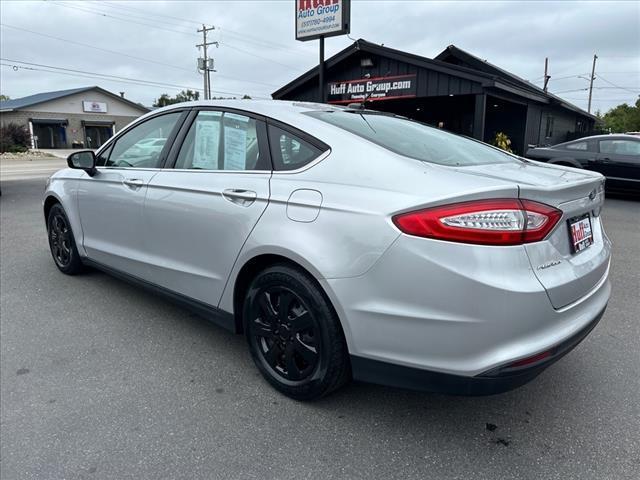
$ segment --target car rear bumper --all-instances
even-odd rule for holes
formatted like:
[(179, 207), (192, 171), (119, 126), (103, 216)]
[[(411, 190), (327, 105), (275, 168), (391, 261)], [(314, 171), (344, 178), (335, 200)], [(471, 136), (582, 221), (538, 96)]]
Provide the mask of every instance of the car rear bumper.
[[(356, 278), (326, 279), (322, 282), (341, 319), (357, 379), (402, 386), (428, 385), (422, 389), (445, 391), (444, 386), (462, 386), (445, 390), (466, 393), (504, 390), (528, 381), (568, 350), (556, 348), (589, 331), (606, 307), (611, 291), (607, 267), (596, 285), (574, 302), (558, 310), (553, 307), (544, 288), (533, 272), (524, 248), (517, 246), (504, 248), (465, 245), (401, 236), (368, 272)], [(500, 372), (501, 367), (550, 350), (554, 353), (542, 361), (517, 371)], [(417, 381), (393, 381), (392, 377), (403, 378), (422, 378)], [(488, 387), (468, 387), (467, 382)], [(609, 262), (608, 254), (603, 261)]]
[(491, 370), (482, 374), (470, 377), (444, 373), (393, 364), (351, 355), (351, 361), (352, 372), (354, 380), (407, 389), (457, 395), (490, 395), (505, 392), (523, 385), (534, 379), (548, 367), (568, 353), (582, 341), (595, 327), (603, 316), (605, 308), (581, 330), (561, 343), (549, 349), (549, 356), (539, 361), (520, 368), (511, 368), (509, 364)]

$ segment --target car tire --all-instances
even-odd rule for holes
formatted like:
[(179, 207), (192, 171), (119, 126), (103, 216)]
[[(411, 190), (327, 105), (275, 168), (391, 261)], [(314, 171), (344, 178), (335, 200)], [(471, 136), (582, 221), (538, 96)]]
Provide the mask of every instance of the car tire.
[(75, 275), (83, 271), (84, 267), (77, 249), (74, 236), (70, 224), (63, 207), (59, 204), (55, 204), (50, 209), (47, 220), (47, 228), (50, 250), (55, 263), (58, 269), (62, 272), (68, 275)]
[(245, 296), (243, 308), (244, 329), (251, 355), (257, 367), (267, 381), (281, 393), (298, 400), (313, 400), (328, 394), (345, 384), (351, 377), (347, 346), (337, 314), (316, 281), (305, 272), (286, 265), (275, 265), (260, 272), (253, 280)]

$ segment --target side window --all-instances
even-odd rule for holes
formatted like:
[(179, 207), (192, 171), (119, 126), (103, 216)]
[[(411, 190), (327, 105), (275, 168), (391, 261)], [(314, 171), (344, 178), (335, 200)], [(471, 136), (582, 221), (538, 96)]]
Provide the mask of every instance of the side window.
[(275, 126), (269, 125), (268, 127), (270, 148), (275, 170), (280, 171), (294, 170), (300, 168), (309, 163), (322, 154), (322, 150), (301, 139), (295, 135)]
[(570, 150), (574, 150), (587, 151), (588, 149), (588, 144), (585, 140), (584, 142), (578, 142), (566, 145), (564, 149)]
[(635, 155), (640, 156), (640, 143), (632, 140), (624, 140), (616, 139), (618, 140), (611, 139), (613, 140), (600, 140), (600, 152), (603, 153), (625, 155)]
[(135, 127), (117, 139), (105, 164), (107, 166), (118, 167), (161, 168), (161, 153), (166, 142), (183, 112), (175, 112), (153, 118)]
[(264, 126), (261, 122), (249, 117), (229, 112), (209, 111), (200, 111), (196, 117), (188, 132), (180, 149), (175, 165), (176, 169), (228, 170), (233, 171), (260, 170), (271, 170), (268, 157), (260, 147), (264, 143), (264, 139), (260, 140)]
[(108, 159), (113, 148), (114, 143), (111, 143), (110, 146), (109, 146), (98, 155), (96, 159), (96, 166), (105, 166)]

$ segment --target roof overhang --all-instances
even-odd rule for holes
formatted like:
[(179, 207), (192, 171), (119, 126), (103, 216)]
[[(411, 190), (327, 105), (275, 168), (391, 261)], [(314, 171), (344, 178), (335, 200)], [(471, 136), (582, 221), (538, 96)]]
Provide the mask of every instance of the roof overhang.
[[(351, 56), (359, 52), (366, 52), (406, 63), (438, 72), (454, 76), (479, 83), (483, 86), (493, 86), (496, 77), (475, 70), (446, 63), (383, 46), (374, 44), (360, 39), (325, 61), (325, 69), (330, 69)], [(272, 97), (277, 99), (286, 95), (295, 89), (319, 76), (319, 67), (315, 66), (297, 78), (272, 93)]]

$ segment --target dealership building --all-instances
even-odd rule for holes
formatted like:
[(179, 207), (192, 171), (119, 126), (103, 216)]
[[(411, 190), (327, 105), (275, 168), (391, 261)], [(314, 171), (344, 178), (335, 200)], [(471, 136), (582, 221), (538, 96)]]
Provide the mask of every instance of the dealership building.
[(109, 138), (129, 123), (148, 111), (148, 108), (124, 98), (124, 91), (119, 96), (96, 86), (42, 93), (20, 98), (0, 102), (0, 124), (16, 123), (28, 127), (32, 137), (32, 148), (98, 148)]
[(432, 59), (389, 48), (360, 39), (325, 61), (324, 82), (324, 98), (320, 100), (319, 67), (315, 67), (273, 93), (273, 99), (317, 101), (346, 105), (367, 99), (367, 108), (399, 114), (451, 131), (491, 143), (499, 131), (509, 136), (515, 153), (523, 154), (528, 146), (554, 144), (584, 135), (594, 129), (597, 118), (583, 110), (515, 75), (452, 45)]

